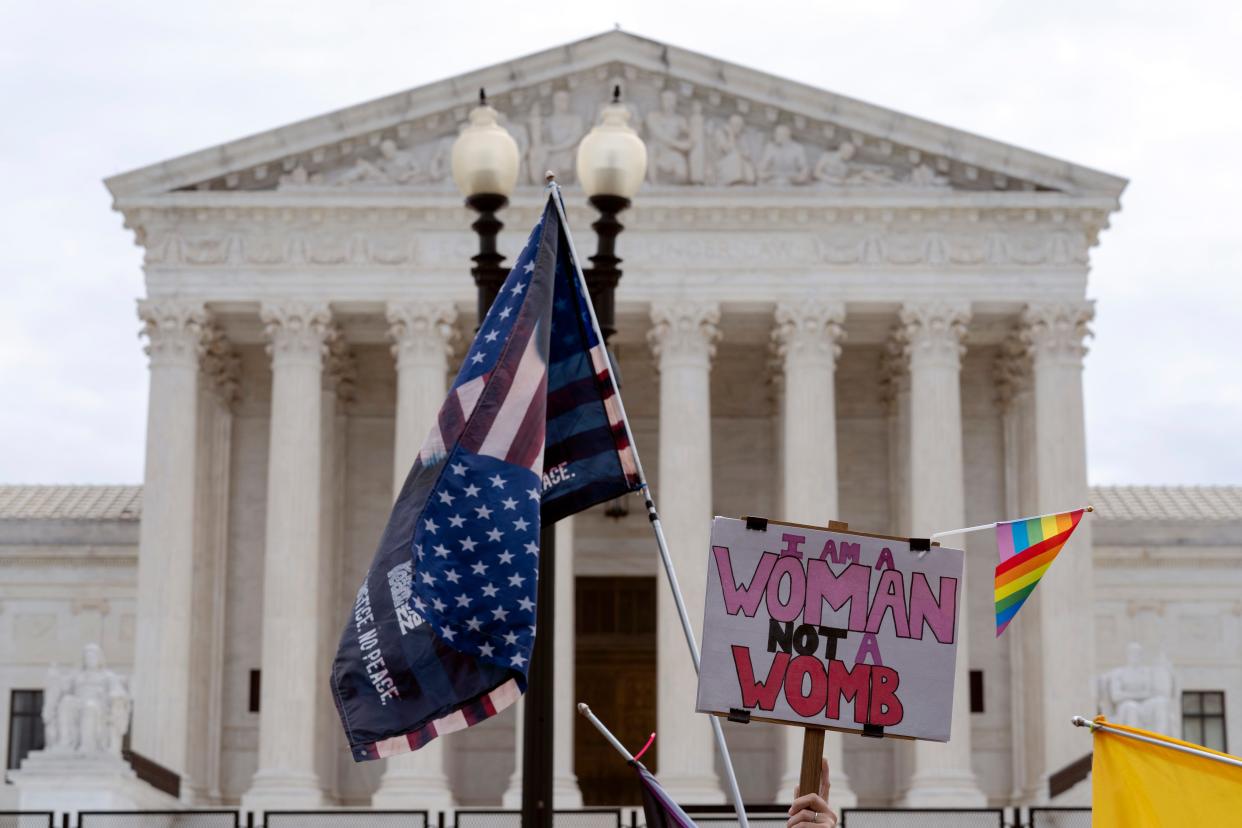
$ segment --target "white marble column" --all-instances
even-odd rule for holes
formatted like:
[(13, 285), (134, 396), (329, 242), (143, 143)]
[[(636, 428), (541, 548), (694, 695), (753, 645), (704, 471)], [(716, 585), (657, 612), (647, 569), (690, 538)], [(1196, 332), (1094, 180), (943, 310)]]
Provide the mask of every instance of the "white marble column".
[(221, 802), (221, 746), (224, 733), (223, 685), (225, 670), (229, 513), (234, 407), (240, 396), (240, 358), (220, 327), (208, 324), (204, 330), (204, 352), (200, 360), (197, 479), (194, 599), (192, 633), (194, 660), (191, 670), (196, 679), (190, 683), (190, 722), (187, 751), (187, 768), (182, 777), (181, 801), (197, 806), (209, 806)]
[[(1034, 435), (1031, 408), (1032, 398), (1030, 363), (1026, 345), (1018, 335), (1011, 335), (1002, 342), (994, 368), (997, 403), (1001, 413), (1003, 436), (1005, 503), (1004, 520), (1037, 514), (1033, 492)], [(1009, 692), (1011, 707), (1011, 729), (1012, 801), (1026, 802), (1029, 784), (1027, 774), (1035, 747), (1027, 737), (1026, 704), (1027, 684), (1023, 635), (1015, 628), (1006, 635), (1007, 642), (1001, 642), (1009, 654)]]
[(574, 768), (574, 729), (579, 722), (574, 694), (575, 682), (575, 590), (574, 561), (574, 518), (569, 516), (556, 524), (556, 574), (554, 648), (556, 662), (554, 682), (553, 715), (554, 736), (553, 745), (553, 802), (555, 808), (564, 809), (582, 808), (583, 802)]
[[(1086, 516), (1009, 630), (1022, 634), (1027, 693), (1023, 708), (1027, 740), (1034, 745), (1026, 781), (1028, 802), (1047, 802), (1049, 776), (1090, 751), (1072, 730), (1060, 725), (1074, 715), (1091, 715), (1095, 709), (1092, 675), (1095, 668), (1091, 518)], [(1093, 306), (1088, 301), (1032, 305), (1023, 313), (1021, 334), (1031, 360), (1033, 391), (1032, 405), (1034, 440), (1034, 512), (1043, 513), (1071, 510), (1085, 505), (1088, 499), (1082, 369)]]
[(317, 658), (318, 621), (315, 617), (319, 592), (321, 538), (322, 410), (321, 391), (326, 341), (332, 320), (327, 304), (291, 301), (264, 303), (259, 313), (267, 331), (273, 370), (263, 591), (262, 668), (258, 769), (241, 805), (248, 810), (316, 808), (326, 803), (316, 768), (316, 706), (326, 670)]
[(150, 367), (143, 515), (140, 525), (135, 653), (132, 686), (134, 695), (132, 745), (137, 753), (179, 773), (186, 773), (192, 655), (192, 620), (196, 504), (199, 368), (206, 314), (202, 302), (178, 300), (143, 300), (138, 306), (148, 344)]
[[(845, 309), (843, 303), (812, 300), (780, 303), (776, 308), (773, 341), (784, 372), (783, 417), (783, 483), (784, 505), (780, 519), (826, 527), (829, 520), (840, 519), (838, 497), (835, 386), (835, 370), (844, 334)], [(851, 807), (857, 802), (844, 765), (843, 738), (841, 733), (827, 732), (824, 747), (831, 771), (834, 806)], [(775, 797), (777, 802), (788, 798), (799, 780), (804, 731), (798, 728), (780, 728), (784, 769)]]
[[(713, 516), (711, 434), (710, 371), (718, 335), (719, 307), (713, 303), (682, 300), (652, 306), (649, 340), (660, 371), (659, 436), (659, 474), (655, 495), (695, 635), (700, 642), (711, 521)], [(697, 680), (667, 580), (662, 573), (658, 590), (657, 674), (659, 691), (657, 715), (659, 777), (668, 794), (683, 804), (722, 803), (723, 795), (715, 769), (716, 752), (708, 719), (694, 712)]]
[[(399, 494), (417, 454), (435, 421), (446, 394), (449, 358), (456, 335), (454, 324), (458, 312), (451, 302), (404, 301), (388, 303), (387, 316), (397, 374), (397, 403), (395, 419), (393, 479), (393, 498)], [(372, 799), (372, 807), (390, 809), (413, 808), (437, 810), (454, 808), (455, 804), (447, 774), (445, 739), (438, 738), (417, 751), (385, 760), (386, 770)]]
[[(556, 659), (553, 707), (554, 736), (553, 751), (553, 804), (556, 809), (582, 808), (583, 802), (574, 769), (573, 729), (576, 725), (576, 701), (574, 697), (574, 633), (575, 627), (573, 517), (558, 521), (556, 528), (556, 625), (554, 632), (554, 650)], [(515, 705), (515, 723), (514, 734), (515, 756), (514, 770), (501, 800), (504, 808), (521, 808), (523, 769), (524, 700)]]
[[(969, 309), (965, 303), (931, 303), (903, 306), (900, 318), (910, 376), (910, 490), (911, 532), (925, 537), (934, 531), (965, 526), (964, 473), (960, 387), (960, 374)], [(958, 641), (951, 734), (949, 743), (918, 741), (906, 744), (911, 772), (901, 803), (910, 807), (977, 807), (987, 804), (972, 769), (971, 728), (969, 705), (969, 621), (964, 600), (959, 607)], [(971, 587), (963, 577), (962, 595)]]

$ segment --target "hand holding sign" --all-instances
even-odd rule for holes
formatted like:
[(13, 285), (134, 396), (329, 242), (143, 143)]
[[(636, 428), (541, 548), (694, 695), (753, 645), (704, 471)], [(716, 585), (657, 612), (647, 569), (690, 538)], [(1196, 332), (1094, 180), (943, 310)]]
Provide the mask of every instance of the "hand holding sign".
[(820, 779), (818, 793), (810, 793), (800, 796), (800, 786), (794, 788), (794, 801), (789, 811), (790, 817), (786, 824), (786, 828), (802, 824), (817, 824), (831, 826), (837, 826), (837, 816), (828, 806), (830, 786), (828, 760), (821, 756)]
[(713, 523), (697, 710), (704, 712), (860, 733), (948, 741), (950, 732), (963, 552), (943, 548), (920, 559), (905, 539), (766, 522), (749, 529), (745, 521), (717, 517)]

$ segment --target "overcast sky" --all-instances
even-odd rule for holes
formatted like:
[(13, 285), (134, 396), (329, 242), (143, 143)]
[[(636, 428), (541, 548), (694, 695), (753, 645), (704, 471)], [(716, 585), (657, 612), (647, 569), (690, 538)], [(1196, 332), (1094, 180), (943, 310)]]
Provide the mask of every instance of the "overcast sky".
[(1092, 483), (1242, 483), (1242, 349), (1236, 329), (1242, 317), (1242, 11), (1237, 3), (984, 2), (653, 2), (593, 3), (267, 2), (25, 2), (0, 0), (0, 392), (0, 482), (74, 483), (139, 482), (142, 477), (147, 374), (133, 303), (142, 292), (141, 258), (100, 180), (106, 176), (599, 32), (619, 23), (632, 32), (1131, 178), (1121, 211), (1093, 254), (1090, 293), (1099, 306), (1085, 380)]

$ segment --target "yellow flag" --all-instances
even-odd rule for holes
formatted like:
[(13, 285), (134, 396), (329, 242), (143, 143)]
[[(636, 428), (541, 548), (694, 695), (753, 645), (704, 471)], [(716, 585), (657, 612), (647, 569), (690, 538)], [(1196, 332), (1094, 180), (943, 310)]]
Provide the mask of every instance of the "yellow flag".
[(1093, 827), (1098, 828), (1181, 828), (1242, 825), (1242, 766), (1176, 750), (1168, 745), (1184, 746), (1240, 764), (1242, 759), (1143, 730), (1108, 722), (1101, 715), (1095, 721), (1116, 730), (1153, 739), (1161, 744), (1153, 744), (1101, 729), (1095, 729), (1092, 769), (1093, 783)]

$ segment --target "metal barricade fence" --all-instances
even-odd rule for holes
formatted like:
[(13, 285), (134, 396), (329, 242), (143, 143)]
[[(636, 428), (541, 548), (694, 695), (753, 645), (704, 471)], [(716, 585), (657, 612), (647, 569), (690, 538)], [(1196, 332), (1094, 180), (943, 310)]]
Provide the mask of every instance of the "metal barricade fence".
[(34, 812), (0, 811), (0, 828), (54, 828), (54, 814), (50, 812)]
[(1000, 808), (965, 809), (945, 809), (925, 808), (917, 809), (851, 808), (841, 811), (841, 828), (1006, 828), (1005, 810)]
[(427, 828), (431, 823), (428, 811), (342, 810), (338, 811), (270, 811), (266, 813), (263, 824), (265, 828)]
[[(721, 806), (686, 806), (683, 810), (699, 825), (712, 828), (737, 828), (738, 822), (733, 807), (728, 805)], [(746, 813), (749, 824), (753, 828), (774, 828), (785, 825), (788, 818), (787, 807), (771, 805), (746, 805)], [(641, 826), (642, 815), (640, 810), (639, 817)]]
[(78, 813), (77, 828), (237, 828), (240, 824), (237, 811), (212, 810), (208, 811), (83, 811)]
[[(618, 808), (610, 809), (609, 808), (553, 811), (553, 828), (623, 828), (622, 811)], [(521, 828), (521, 812), (517, 810), (497, 810), (464, 809), (456, 811), (454, 828)]]
[(1080, 808), (1056, 807), (1034, 807), (1029, 809), (1027, 824), (1028, 828), (1091, 828), (1092, 822), (1092, 809), (1084, 807)]

